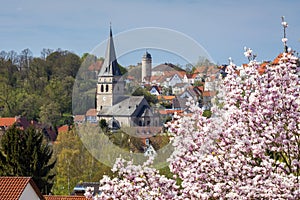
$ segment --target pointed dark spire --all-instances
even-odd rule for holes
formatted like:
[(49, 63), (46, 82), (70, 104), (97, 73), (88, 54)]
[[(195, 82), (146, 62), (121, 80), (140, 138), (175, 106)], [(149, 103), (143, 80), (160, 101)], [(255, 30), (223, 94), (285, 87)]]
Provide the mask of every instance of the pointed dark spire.
[(112, 33), (111, 22), (110, 25), (110, 33), (108, 41), (106, 50), (105, 59), (102, 67), (100, 71), (99, 76), (121, 76), (121, 72), (118, 64), (117, 61), (114, 45)]
[(110, 37), (112, 37), (112, 26), (110, 21)]

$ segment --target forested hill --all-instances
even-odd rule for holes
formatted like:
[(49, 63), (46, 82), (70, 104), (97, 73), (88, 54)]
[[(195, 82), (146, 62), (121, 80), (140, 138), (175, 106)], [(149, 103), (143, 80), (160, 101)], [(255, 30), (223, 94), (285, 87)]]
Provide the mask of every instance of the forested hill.
[(13, 117), (19, 115), (26, 117), (29, 120), (36, 120), (47, 124), (58, 125), (70, 122), (72, 119), (71, 115), (72, 111), (72, 94), (73, 84), (78, 70), (86, 54), (81, 58), (77, 55), (69, 51), (59, 50), (53, 51), (49, 49), (44, 49), (41, 53), (41, 57), (33, 57), (29, 49), (25, 49), (19, 54), (13, 51), (8, 52), (2, 51), (0, 53), (0, 117)]

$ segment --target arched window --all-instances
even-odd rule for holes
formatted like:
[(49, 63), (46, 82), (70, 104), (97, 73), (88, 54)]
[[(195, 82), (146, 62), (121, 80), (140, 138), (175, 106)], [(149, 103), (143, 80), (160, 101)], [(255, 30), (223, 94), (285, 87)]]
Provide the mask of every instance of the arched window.
[(101, 92), (104, 92), (104, 87), (105, 86), (101, 85)]
[(106, 92), (108, 92), (109, 88), (108, 84), (107, 86), (106, 84)]

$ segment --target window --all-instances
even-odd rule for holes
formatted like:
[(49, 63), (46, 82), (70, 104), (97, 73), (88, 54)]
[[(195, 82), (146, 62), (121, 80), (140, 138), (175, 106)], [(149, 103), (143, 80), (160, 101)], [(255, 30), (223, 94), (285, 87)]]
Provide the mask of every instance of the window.
[(106, 84), (106, 92), (108, 92), (109, 88), (108, 84), (107, 86)]
[(105, 86), (101, 85), (101, 92), (104, 92), (104, 87)]

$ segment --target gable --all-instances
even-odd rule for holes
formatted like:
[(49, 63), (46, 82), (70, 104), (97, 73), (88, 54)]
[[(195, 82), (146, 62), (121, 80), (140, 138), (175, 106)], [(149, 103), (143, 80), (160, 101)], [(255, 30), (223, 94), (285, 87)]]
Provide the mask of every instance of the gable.
[(34, 200), (41, 199), (38, 195), (34, 189), (31, 185), (32, 184), (27, 184), (19, 199), (20, 200), (26, 200), (30, 199)]
[(180, 98), (189, 98), (193, 96), (188, 92), (188, 91), (184, 91), (180, 96)]
[(154, 87), (152, 87), (150, 91), (151, 94), (158, 94), (159, 93), (157, 89)]
[(145, 110), (150, 108), (149, 104), (148, 103), (144, 97), (138, 106), (137, 104), (137, 106), (133, 114), (131, 115), (134, 116), (139, 117), (143, 114)]
[(10, 200), (20, 199), (24, 200), (31, 199), (44, 199), (42, 195), (32, 179), (29, 177), (0, 177), (0, 195), (1, 199)]
[(175, 75), (171, 78), (170, 82), (172, 82), (181, 83), (182, 81), (180, 77), (176, 74), (173, 74)]

